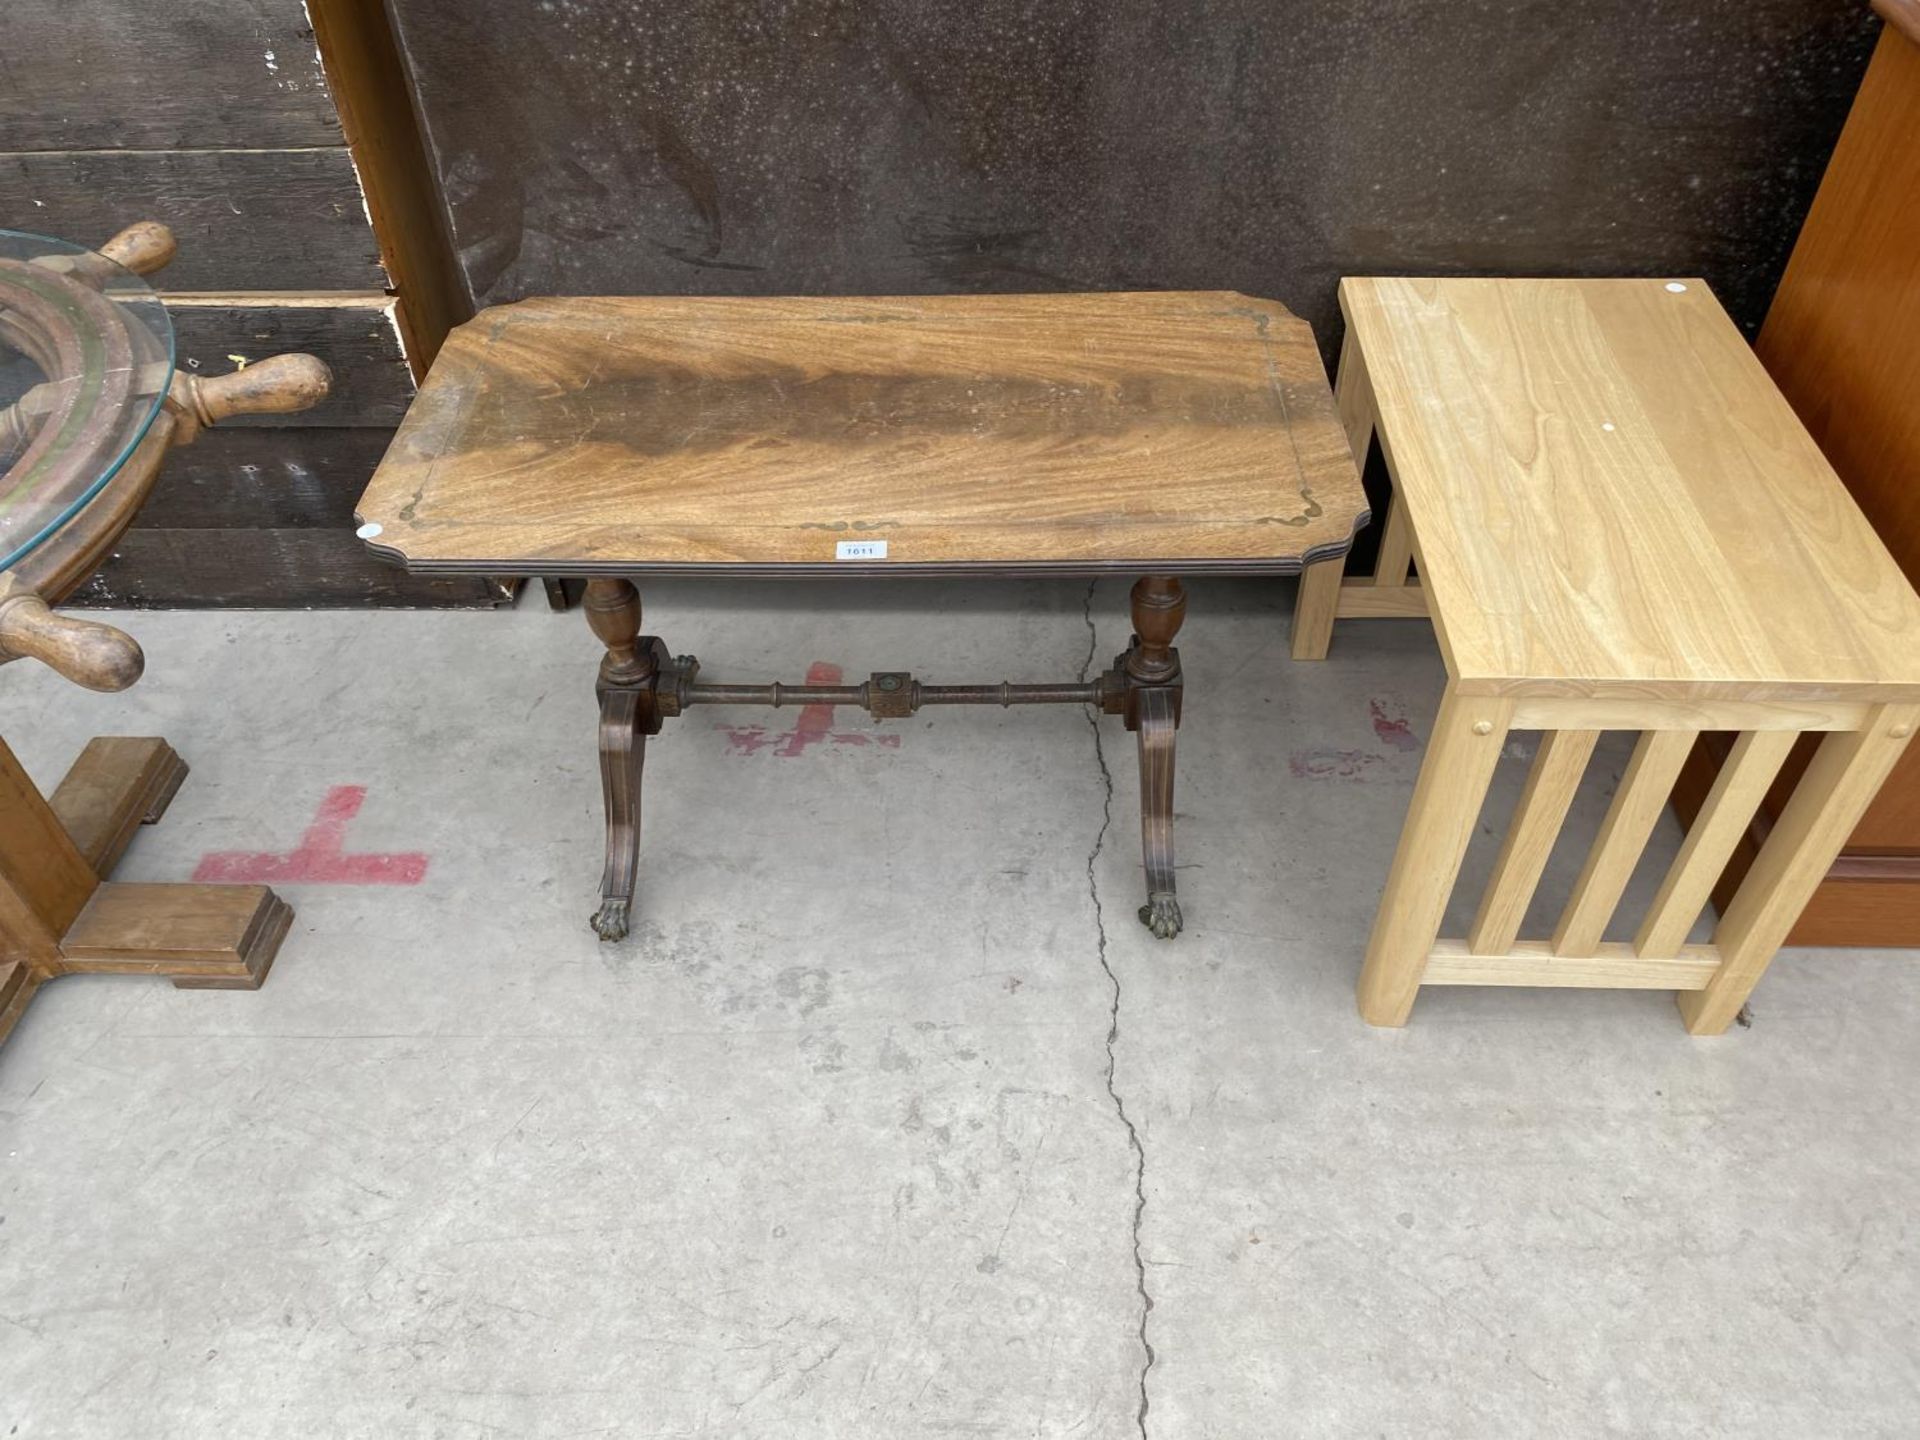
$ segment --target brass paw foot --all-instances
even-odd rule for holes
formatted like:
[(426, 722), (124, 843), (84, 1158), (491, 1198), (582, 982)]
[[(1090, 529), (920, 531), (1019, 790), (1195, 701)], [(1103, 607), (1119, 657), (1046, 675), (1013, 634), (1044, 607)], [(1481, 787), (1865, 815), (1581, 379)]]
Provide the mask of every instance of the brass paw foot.
[(625, 939), (629, 931), (629, 917), (630, 901), (626, 899), (607, 899), (591, 918), (592, 926), (602, 942), (616, 942)]
[(1148, 903), (1139, 908), (1138, 915), (1141, 923), (1147, 926), (1158, 939), (1170, 939), (1179, 934), (1183, 926), (1183, 919), (1177, 899), (1173, 893), (1151, 893)]

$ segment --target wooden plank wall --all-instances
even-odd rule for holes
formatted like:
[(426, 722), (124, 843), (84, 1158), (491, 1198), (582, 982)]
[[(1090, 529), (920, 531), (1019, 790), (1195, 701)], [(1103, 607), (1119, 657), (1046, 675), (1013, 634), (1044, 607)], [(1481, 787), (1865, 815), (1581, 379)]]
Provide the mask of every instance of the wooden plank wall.
[[(446, 245), (432, 218), (400, 237), (377, 237), (339, 104), (364, 78), (374, 94), (393, 91), (392, 73), (363, 78), (359, 69), (377, 66), (386, 30), (378, 0), (314, 0), (315, 22), (339, 35), (349, 72), (331, 86), (302, 0), (203, 0), (159, 10), (141, 0), (68, 0), (0, 6), (0, 51), (7, 78), (0, 95), (0, 223), (89, 243), (143, 217), (167, 222), (180, 240), (180, 256), (153, 280), (168, 298), (181, 367), (214, 374), (283, 350), (310, 350), (334, 367), (335, 394), (301, 417), (258, 417), (170, 455), (151, 501), (100, 573), (71, 603), (162, 605), (485, 605), (499, 602), (501, 587), (474, 580), (419, 580), (370, 559), (352, 533), (352, 506), (412, 396), (415, 375), (448, 323), (448, 303), (419, 257)], [(384, 179), (410, 141), (410, 110), (380, 110), (376, 99), (361, 138)], [(420, 301), (396, 291), (389, 269), (419, 286)]]

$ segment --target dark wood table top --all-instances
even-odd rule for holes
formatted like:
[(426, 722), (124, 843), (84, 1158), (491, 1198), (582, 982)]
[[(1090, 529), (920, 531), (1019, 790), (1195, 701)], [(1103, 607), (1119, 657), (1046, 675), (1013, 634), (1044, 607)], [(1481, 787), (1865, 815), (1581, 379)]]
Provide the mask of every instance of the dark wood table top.
[(567, 574), (776, 573), (1286, 573), (1344, 552), (1369, 514), (1310, 328), (1278, 303), (1230, 293), (1168, 293), (866, 298), (543, 298), (488, 310), (451, 335), (357, 509), (369, 545), (416, 571)]

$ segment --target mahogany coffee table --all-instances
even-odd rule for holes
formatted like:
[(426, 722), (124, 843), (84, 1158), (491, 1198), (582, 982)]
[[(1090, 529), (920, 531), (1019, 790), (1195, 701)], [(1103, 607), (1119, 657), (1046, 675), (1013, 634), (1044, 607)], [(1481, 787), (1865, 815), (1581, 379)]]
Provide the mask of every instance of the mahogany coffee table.
[[(1281, 305), (1228, 292), (878, 298), (554, 298), (489, 309), (450, 336), (359, 506), (360, 533), (374, 551), (422, 574), (536, 573), (587, 578), (587, 619), (606, 648), (597, 683), (608, 852), (594, 928), (607, 941), (626, 935), (635, 883), (644, 739), (693, 704), (858, 705), (879, 719), (908, 716), (924, 705), (1082, 703), (1119, 716), (1138, 737), (1147, 900), (1140, 917), (1161, 938), (1179, 932), (1172, 841), (1174, 747), (1184, 688), (1175, 637), (1186, 611), (1182, 576), (1290, 574), (1344, 554), (1369, 513), (1310, 329)], [(881, 672), (858, 685), (713, 684), (641, 627), (636, 577), (666, 576), (1132, 576), (1133, 641), (1104, 675), (1062, 683), (927, 684), (904, 672)]]

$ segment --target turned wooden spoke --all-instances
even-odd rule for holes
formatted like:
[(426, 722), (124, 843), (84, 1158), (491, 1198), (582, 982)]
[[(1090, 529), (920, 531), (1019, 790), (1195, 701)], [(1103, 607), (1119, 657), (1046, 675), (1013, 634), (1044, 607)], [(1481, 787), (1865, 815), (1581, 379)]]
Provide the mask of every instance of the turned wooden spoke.
[(105, 623), (58, 614), (11, 572), (0, 572), (0, 664), (9, 659), (30, 658), (39, 660), (71, 682), (96, 691), (116, 692), (127, 688), (137, 681), (144, 669), (144, 656), (137, 642), (126, 633)]

